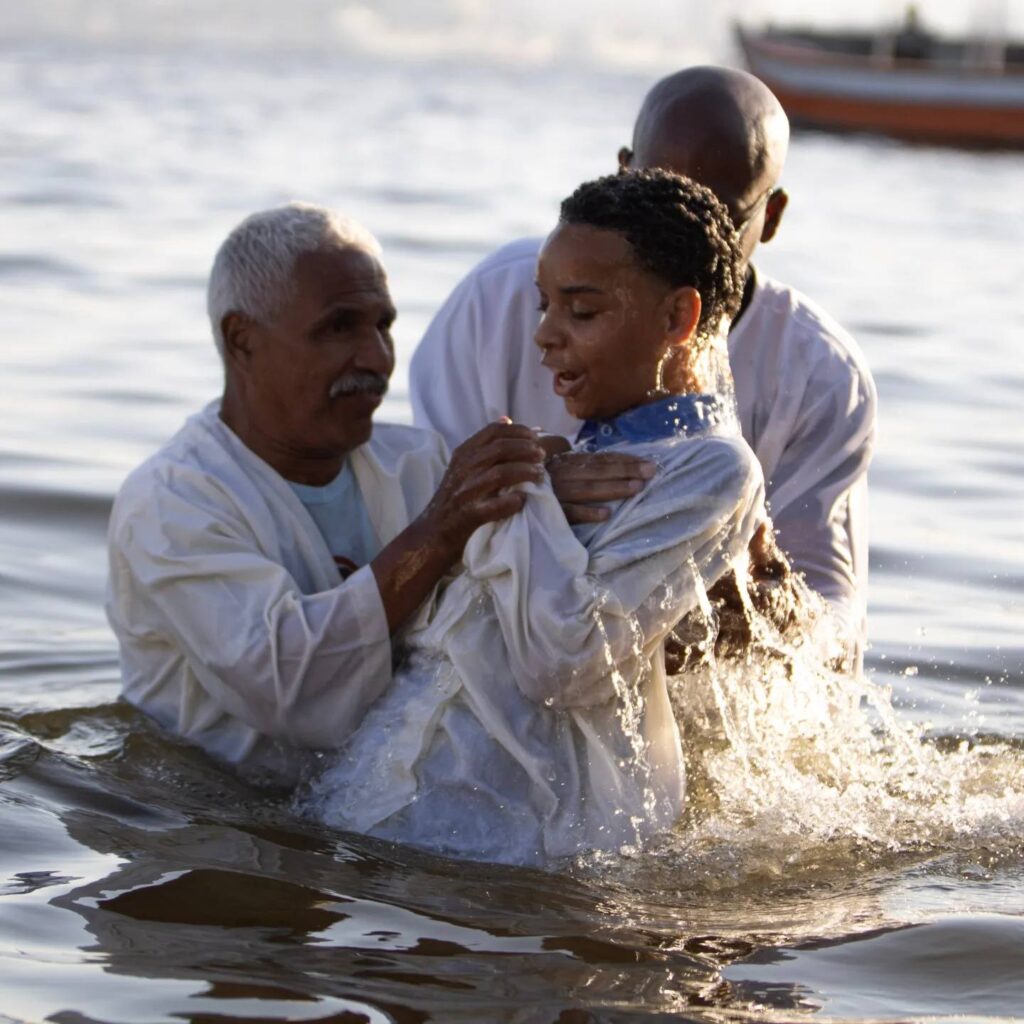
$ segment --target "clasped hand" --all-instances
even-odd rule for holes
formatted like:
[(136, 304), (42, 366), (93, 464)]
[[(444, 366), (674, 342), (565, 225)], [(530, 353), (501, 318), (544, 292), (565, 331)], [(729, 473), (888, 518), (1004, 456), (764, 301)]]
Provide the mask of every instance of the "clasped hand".
[(623, 500), (636, 495), (655, 474), (656, 464), (638, 457), (614, 452), (572, 452), (567, 439), (543, 434), (539, 439), (548, 454), (547, 467), (554, 491), (570, 523), (589, 523), (602, 522), (610, 516), (611, 510), (604, 503)]
[(770, 523), (764, 522), (756, 530), (749, 544), (747, 570), (742, 581), (734, 570), (729, 570), (706, 592), (713, 614), (710, 622), (699, 608), (681, 620), (665, 642), (666, 671), (671, 675), (695, 669), (705, 660), (712, 650), (716, 658), (744, 659), (754, 638), (752, 612), (759, 614), (783, 635), (793, 626), (800, 609), (799, 595), (793, 586), (794, 576), (787, 558), (778, 546)]
[(602, 522), (611, 514), (608, 507), (600, 503), (617, 501), (636, 495), (654, 474), (655, 464), (633, 456), (611, 453), (575, 453), (565, 438), (539, 434), (531, 428), (504, 420), (488, 425), (454, 450), (445, 476), (426, 513), (440, 537), (459, 552), (475, 529), (484, 523), (501, 520), (522, 509), (526, 496), (514, 485), (541, 481), (547, 468), (554, 491), (570, 523)]

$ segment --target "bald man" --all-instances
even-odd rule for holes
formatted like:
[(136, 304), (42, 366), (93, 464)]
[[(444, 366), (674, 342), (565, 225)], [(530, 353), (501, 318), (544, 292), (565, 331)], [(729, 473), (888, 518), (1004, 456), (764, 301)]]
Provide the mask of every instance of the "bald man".
[[(799, 292), (756, 271), (750, 260), (759, 242), (769, 242), (778, 230), (789, 197), (778, 185), (788, 148), (789, 123), (775, 95), (755, 77), (733, 69), (696, 66), (660, 80), (647, 95), (636, 120), (632, 145), (617, 154), (621, 168), (658, 167), (688, 176), (712, 189), (729, 209), (747, 262), (744, 302), (727, 339), (742, 430), (763, 468), (768, 504), (778, 543), (809, 585), (830, 603), (855, 661), (864, 639), (867, 565), (866, 476), (875, 433), (876, 395), (871, 373), (857, 344), (832, 318)], [(507, 245), (485, 259), (458, 285), (431, 323), (411, 362), (411, 394), (416, 424), (438, 430), (452, 446), (501, 415), (574, 438), (580, 427), (554, 393), (550, 373), (542, 367), (532, 339), (539, 320), (534, 274), (541, 239), (524, 239)]]

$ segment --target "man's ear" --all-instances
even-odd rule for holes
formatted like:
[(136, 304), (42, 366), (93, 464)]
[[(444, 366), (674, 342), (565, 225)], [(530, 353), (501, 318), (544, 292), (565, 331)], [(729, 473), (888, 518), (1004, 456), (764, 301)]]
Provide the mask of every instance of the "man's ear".
[(256, 342), (255, 333), (256, 324), (250, 317), (238, 312), (229, 312), (221, 319), (221, 331), (224, 342), (224, 355), (225, 363), (244, 370), (251, 361)]
[(772, 192), (767, 201), (763, 228), (760, 240), (763, 243), (770, 241), (775, 236), (789, 200), (788, 193), (782, 188), (777, 188)]
[(628, 147), (624, 146), (619, 149), (617, 156), (620, 172), (629, 170), (631, 168), (633, 159), (633, 151)]
[(683, 286), (669, 293), (666, 319), (667, 335), (672, 346), (679, 346), (689, 343), (696, 333), (702, 309), (702, 304), (699, 292), (691, 286)]

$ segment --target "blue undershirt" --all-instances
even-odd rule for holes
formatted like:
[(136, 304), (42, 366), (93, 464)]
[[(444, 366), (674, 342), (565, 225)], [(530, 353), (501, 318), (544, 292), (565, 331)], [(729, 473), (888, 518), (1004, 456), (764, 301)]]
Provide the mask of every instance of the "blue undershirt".
[(312, 517), (336, 563), (343, 578), (370, 562), (380, 552), (380, 543), (370, 518), (354, 473), (347, 459), (342, 469), (334, 480), (322, 487), (303, 485), (289, 481), (289, 485)]

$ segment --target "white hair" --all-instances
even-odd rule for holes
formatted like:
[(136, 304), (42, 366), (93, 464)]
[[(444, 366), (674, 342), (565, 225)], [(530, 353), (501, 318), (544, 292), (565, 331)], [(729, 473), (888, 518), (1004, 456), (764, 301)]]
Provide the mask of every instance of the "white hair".
[(262, 322), (273, 319), (295, 293), (294, 268), (299, 256), (329, 247), (360, 248), (379, 258), (381, 252), (380, 245), (371, 233), (356, 221), (319, 206), (300, 202), (292, 202), (283, 206), (255, 213), (245, 219), (228, 235), (216, 254), (208, 281), (207, 309), (216, 345), (223, 359), (226, 348), (221, 324), (228, 313), (238, 312)]

